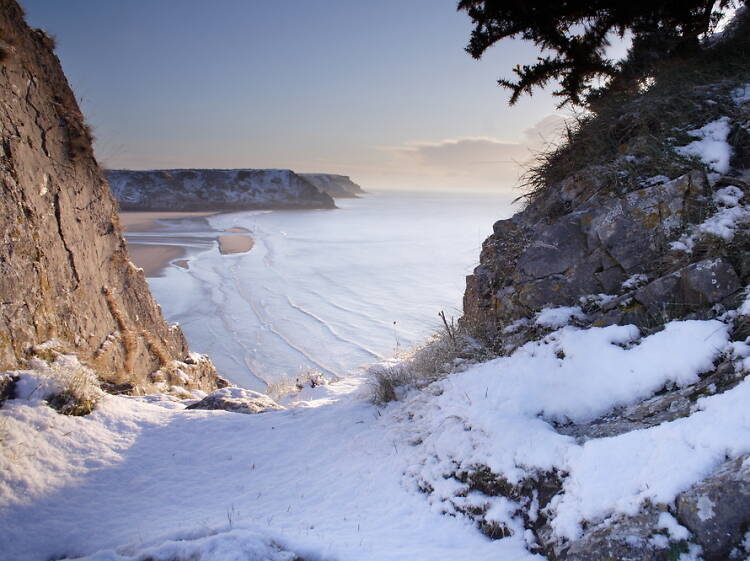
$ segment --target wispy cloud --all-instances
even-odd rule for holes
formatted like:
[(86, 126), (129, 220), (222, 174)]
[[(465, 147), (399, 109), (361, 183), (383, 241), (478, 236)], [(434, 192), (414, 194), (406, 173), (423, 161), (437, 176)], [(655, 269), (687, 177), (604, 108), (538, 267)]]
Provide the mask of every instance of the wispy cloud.
[(429, 168), (462, 170), (469, 173), (477, 166), (483, 167), (482, 171), (486, 172), (488, 166), (506, 165), (517, 165), (520, 161), (528, 156), (528, 148), (525, 144), (504, 142), (493, 138), (485, 137), (468, 137), (466, 138), (446, 139), (436, 142), (416, 142), (397, 147), (391, 147), (387, 149), (416, 164)]
[(551, 144), (557, 143), (560, 139), (565, 131), (565, 119), (558, 115), (553, 114), (545, 117), (530, 127), (523, 131), (524, 141), (527, 146), (534, 151), (541, 149)]
[(449, 138), (436, 141), (416, 141), (397, 146), (380, 147), (381, 151), (391, 154), (390, 167), (415, 176), (422, 176), (425, 180), (446, 185), (498, 189), (510, 191), (518, 182), (518, 178), (537, 151), (557, 140), (564, 129), (564, 119), (556, 115), (549, 115), (525, 130), (518, 141), (510, 141), (484, 136)]

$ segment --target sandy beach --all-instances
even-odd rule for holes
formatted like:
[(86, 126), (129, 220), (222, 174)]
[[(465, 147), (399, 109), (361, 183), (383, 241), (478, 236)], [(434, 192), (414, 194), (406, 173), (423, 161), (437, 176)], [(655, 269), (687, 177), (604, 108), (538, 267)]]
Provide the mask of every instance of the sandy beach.
[(216, 214), (216, 212), (138, 212), (126, 211), (119, 214), (123, 226), (131, 260), (139, 267), (143, 269), (146, 277), (157, 277), (171, 264), (189, 270), (188, 247), (209, 246), (212, 241), (216, 241), (222, 254), (231, 254), (246, 253), (252, 249), (254, 242), (248, 229), (237, 227), (229, 228), (224, 231), (213, 231), (207, 224), (205, 232), (187, 232), (183, 234), (167, 229), (161, 221), (189, 218), (198, 218)]
[(222, 254), (228, 254), (245, 253), (251, 250), (254, 244), (254, 240), (248, 234), (251, 232), (245, 228), (239, 227), (234, 227), (224, 230), (229, 234), (234, 235), (222, 235), (218, 237), (219, 249)]
[(156, 277), (171, 262), (181, 257), (185, 254), (185, 248), (174, 245), (149, 245), (133, 243), (128, 243), (128, 249), (131, 260), (140, 268), (142, 268), (146, 277)]

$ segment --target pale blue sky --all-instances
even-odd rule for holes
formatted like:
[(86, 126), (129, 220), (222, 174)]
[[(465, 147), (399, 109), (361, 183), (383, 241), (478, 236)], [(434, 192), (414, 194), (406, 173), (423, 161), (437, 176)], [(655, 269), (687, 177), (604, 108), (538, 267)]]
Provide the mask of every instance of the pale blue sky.
[(466, 14), (455, 11), (456, 0), (291, 0), (283, 2), (244, 0), (22, 0), (30, 25), (44, 28), (57, 37), (57, 53), (97, 137), (96, 154), (105, 166), (133, 168), (197, 167), (277, 167), (348, 174), (368, 188), (508, 188), (517, 176), (516, 166), (504, 162), (519, 159), (526, 151), (513, 144), (526, 141), (524, 131), (555, 111), (555, 100), (546, 92), (538, 92), (509, 109), (506, 92), (496, 86), (496, 79), (517, 63), (534, 59), (534, 47), (519, 41), (504, 41), (478, 62), (463, 51), (472, 27)]

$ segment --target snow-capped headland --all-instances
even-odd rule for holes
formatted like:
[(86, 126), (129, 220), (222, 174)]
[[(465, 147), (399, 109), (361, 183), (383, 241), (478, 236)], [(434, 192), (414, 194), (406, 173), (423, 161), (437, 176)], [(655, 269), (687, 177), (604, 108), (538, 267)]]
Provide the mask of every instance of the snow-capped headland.
[(352, 181), (348, 176), (332, 174), (314, 173), (300, 173), (299, 175), (312, 183), (322, 191), (334, 198), (353, 198), (366, 193), (360, 186)]
[(109, 170), (106, 174), (110, 187), (122, 210), (157, 211), (194, 211), (268, 209), (325, 209), (336, 208), (331, 195), (320, 190), (311, 182), (290, 170), (233, 169), (229, 170), (207, 169), (179, 169), (175, 170)]

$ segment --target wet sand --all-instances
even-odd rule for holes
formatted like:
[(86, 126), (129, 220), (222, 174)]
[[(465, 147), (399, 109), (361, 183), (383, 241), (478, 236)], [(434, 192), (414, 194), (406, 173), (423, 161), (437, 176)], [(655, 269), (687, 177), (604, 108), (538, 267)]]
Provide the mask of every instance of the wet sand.
[(171, 261), (176, 259), (185, 255), (185, 248), (173, 245), (148, 245), (128, 242), (128, 250), (131, 260), (137, 267), (142, 268), (146, 277), (156, 277)]
[[(251, 250), (254, 244), (254, 242), (252, 238), (248, 236), (238, 235), (222, 235), (218, 237), (219, 249), (222, 254), (228, 254), (245, 253)], [(226, 231), (235, 230), (234, 228)]]
[[(130, 256), (135, 265), (143, 269), (146, 277), (157, 277), (171, 264), (189, 270), (189, 260), (186, 246), (194, 246), (196, 242), (205, 242), (211, 238), (193, 236), (188, 232), (183, 235), (175, 236), (173, 232), (168, 236), (159, 236), (160, 232), (165, 230), (164, 225), (158, 221), (164, 220), (206, 217), (217, 212), (137, 212), (129, 211), (120, 213), (120, 220), (124, 230)], [(228, 235), (216, 231), (214, 239), (218, 242), (220, 253), (226, 255), (250, 252), (254, 244), (253, 238), (248, 235), (251, 231), (241, 227), (233, 227), (225, 230)], [(206, 234), (215, 233), (207, 228)], [(135, 236), (138, 234), (149, 234), (146, 236)]]
[(119, 214), (121, 223), (125, 232), (146, 232), (159, 231), (162, 227), (156, 220), (210, 216), (218, 212), (161, 212), (139, 211), (121, 211)]

